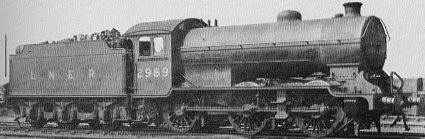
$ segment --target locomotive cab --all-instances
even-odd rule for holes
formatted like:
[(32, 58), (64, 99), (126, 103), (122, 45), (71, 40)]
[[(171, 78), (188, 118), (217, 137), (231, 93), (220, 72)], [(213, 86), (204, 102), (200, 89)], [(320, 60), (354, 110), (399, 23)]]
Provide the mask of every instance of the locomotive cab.
[(182, 78), (182, 67), (180, 63), (179, 47), (181, 47), (185, 35), (192, 29), (207, 26), (203, 21), (196, 19), (187, 19), (183, 20), (172, 20), (137, 24), (131, 28), (123, 35), (132, 41), (134, 46), (133, 56), (134, 58), (134, 80), (133, 85), (135, 90), (134, 97), (147, 96), (161, 96), (163, 97), (168, 95), (171, 87), (177, 84), (181, 83)]

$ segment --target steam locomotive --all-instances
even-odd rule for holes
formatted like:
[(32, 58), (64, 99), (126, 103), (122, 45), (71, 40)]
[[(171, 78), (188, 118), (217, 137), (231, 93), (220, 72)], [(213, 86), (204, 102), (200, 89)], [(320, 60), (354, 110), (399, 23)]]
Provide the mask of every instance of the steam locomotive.
[(10, 82), (5, 100), (8, 106), (12, 107), (19, 117), (23, 117), (35, 128), (43, 127), (47, 122), (55, 122), (63, 128), (76, 128), (79, 123), (87, 123), (93, 128), (101, 128), (107, 130), (117, 130), (124, 122), (134, 127), (141, 127), (154, 124), (176, 132), (188, 132), (192, 130), (209, 130), (231, 125), (239, 134), (254, 135), (266, 129), (277, 130), (283, 128), (297, 127), (307, 135), (315, 137), (322, 137), (335, 133), (348, 132), (357, 135), (360, 129), (367, 128), (374, 122), (380, 132), (380, 116), (384, 114), (396, 114), (404, 118), (403, 107), (417, 104), (422, 100), (415, 96), (402, 95), (403, 80), (394, 85), (393, 80), (400, 78), (394, 71), (388, 74), (382, 70), (386, 57), (386, 49), (388, 33), (382, 20), (377, 17), (360, 15), (361, 2), (344, 3), (345, 15), (339, 14), (329, 19), (302, 20), (301, 14), (296, 11), (282, 11), (277, 18), (277, 22), (246, 25), (224, 26), (212, 26), (199, 19), (192, 18), (188, 19), (141, 23), (130, 28), (119, 38), (114, 38), (108, 41), (83, 41), (22, 45), (17, 48), (16, 55), (10, 56)]

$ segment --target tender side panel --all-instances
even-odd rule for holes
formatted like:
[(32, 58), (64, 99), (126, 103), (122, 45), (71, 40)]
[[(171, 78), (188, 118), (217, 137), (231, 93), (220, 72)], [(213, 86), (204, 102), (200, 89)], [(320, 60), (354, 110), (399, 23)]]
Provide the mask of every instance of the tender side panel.
[(22, 59), (14, 58), (11, 59), (11, 75), (10, 79), (11, 85), (11, 96), (94, 96), (115, 96), (124, 95), (123, 88), (125, 87), (124, 54), (110, 54), (108, 55), (71, 56), (69, 57), (58, 57), (36, 58), (31, 59), (21, 58)]

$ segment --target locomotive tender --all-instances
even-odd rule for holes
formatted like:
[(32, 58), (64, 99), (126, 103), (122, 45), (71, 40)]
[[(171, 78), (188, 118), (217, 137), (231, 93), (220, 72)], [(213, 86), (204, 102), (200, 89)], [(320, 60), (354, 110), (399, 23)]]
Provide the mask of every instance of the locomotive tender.
[(386, 46), (388, 34), (383, 23), (378, 17), (360, 15), (361, 3), (353, 2), (344, 4), (346, 14), (327, 19), (301, 20), (301, 14), (295, 11), (285, 11), (278, 14), (278, 22), (247, 25), (225, 26), (211, 26), (198, 19), (171, 20), (136, 24), (123, 34), (124, 39), (106, 43), (102, 41), (87, 41), (24, 45), (17, 47), (17, 54), (10, 57), (10, 81), (7, 102), (21, 116), (26, 118), (34, 128), (40, 128), (48, 122), (54, 122), (65, 128), (76, 128), (79, 123), (87, 123), (94, 128), (117, 129), (124, 123), (137, 127), (152, 123), (163, 126), (175, 132), (187, 132), (194, 129), (205, 129), (231, 125), (237, 132), (247, 135), (257, 134), (265, 128), (277, 129), (282, 127), (295, 125), (307, 135), (321, 137), (336, 132), (350, 131), (356, 134), (359, 129), (369, 127), (373, 121), (379, 129), (379, 117), (386, 113), (402, 115), (402, 107), (419, 103), (419, 98), (402, 96), (401, 89), (403, 85), (392, 85), (393, 76), (400, 78), (396, 73), (387, 74), (382, 70), (386, 57)]

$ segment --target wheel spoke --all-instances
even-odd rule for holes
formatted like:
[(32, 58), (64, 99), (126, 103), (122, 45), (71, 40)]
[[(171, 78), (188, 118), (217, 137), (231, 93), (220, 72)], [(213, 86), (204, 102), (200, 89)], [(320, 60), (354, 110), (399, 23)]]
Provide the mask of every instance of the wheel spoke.
[(247, 128), (247, 119), (245, 117), (244, 124), (244, 129), (246, 132)]
[(312, 124), (313, 120), (311, 117), (308, 122), (307, 126), (305, 126), (306, 129)]
[(255, 123), (251, 120), (253, 119), (249, 119), (249, 129), (254, 130), (253, 124)]
[(171, 117), (169, 118), (173, 121), (171, 122), (174, 123), (178, 120), (178, 116), (177, 117), (176, 115)]
[(262, 121), (257, 118), (259, 117), (256, 117), (254, 118), (257, 122), (262, 123)]
[(173, 113), (167, 117), (169, 118), (169, 119), (177, 114)]
[(240, 123), (238, 124), (243, 124), (241, 122), (245, 120), (245, 117), (238, 115), (235, 117), (238, 118)]
[(185, 127), (184, 122), (184, 117), (180, 116), (179, 120), (180, 119), (179, 121), (181, 129)]
[(324, 128), (328, 128), (328, 126), (324, 120), (322, 119), (320, 119), (320, 122), (323, 124)]
[(184, 123), (184, 117), (182, 115), (180, 118), (180, 124), (181, 128), (185, 128), (186, 127)]
[(255, 129), (258, 129), (259, 127), (253, 120), (253, 125)]
[(197, 119), (196, 120), (195, 116), (185, 115), (187, 114), (183, 115), (190, 121), (188, 122), (195, 122)]
[(244, 117), (241, 117), (241, 119), (238, 124), (239, 125), (243, 124), (242, 123), (243, 121), (244, 123), (245, 119)]
[(180, 116), (176, 117), (176, 123), (175, 124), (177, 128), (180, 128), (180, 117), (178, 117)]
[(317, 122), (318, 132), (322, 132), (321, 125), (321, 124), (320, 120), (317, 120)]
[(183, 119), (186, 125), (189, 126), (189, 124), (185, 117), (183, 117)]

